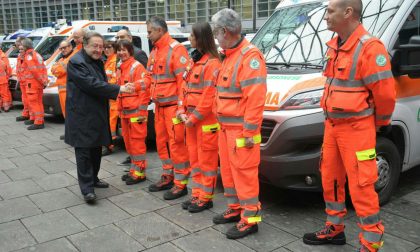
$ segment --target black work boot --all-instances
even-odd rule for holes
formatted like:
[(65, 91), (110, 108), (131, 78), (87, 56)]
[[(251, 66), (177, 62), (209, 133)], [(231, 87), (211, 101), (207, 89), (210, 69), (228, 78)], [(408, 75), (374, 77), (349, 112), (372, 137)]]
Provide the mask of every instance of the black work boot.
[(122, 174), (121, 179), (122, 181), (126, 181), (130, 176), (129, 173), (127, 173), (123, 175)]
[(154, 192), (171, 189), (174, 186), (172, 177), (168, 176), (161, 176), (161, 179), (157, 182), (156, 183), (149, 186), (149, 192)]
[(188, 211), (191, 213), (196, 213), (201, 212), (207, 209), (209, 209), (213, 207), (213, 203), (210, 199), (210, 201), (204, 201), (198, 200), (194, 202), (188, 207)]
[(175, 185), (171, 188), (171, 189), (166, 192), (165, 191), (164, 198), (166, 200), (173, 200), (181, 197), (188, 194), (188, 192), (187, 187), (181, 188)]
[(44, 124), (33, 124), (31, 125), (26, 129), (31, 130), (43, 129), (45, 127)]
[(16, 116), (16, 121), (25, 121), (31, 119), (29, 117), (25, 116), (18, 116), (17, 118)]
[(241, 215), (241, 211), (238, 209), (234, 209), (228, 208), (226, 211), (213, 217), (213, 223), (216, 224), (223, 224), (232, 222), (236, 222), (240, 221), (241, 218), (240, 213)]
[(227, 231), (226, 236), (229, 239), (237, 239), (242, 238), (250, 234), (258, 232), (258, 225), (256, 224), (249, 224), (244, 221), (241, 221), (235, 225)]
[(128, 175), (128, 177), (125, 181), (127, 186), (128, 185), (131, 185), (136, 184), (142, 182), (146, 180), (146, 177), (145, 176), (136, 178), (131, 177), (133, 176)]
[(27, 119), (29, 120), (25, 120), (24, 123), (26, 125), (30, 125), (34, 124), (34, 120), (33, 120)]
[(313, 245), (332, 244), (339, 245), (343, 245), (346, 243), (346, 239), (344, 231), (344, 225), (342, 226), (327, 225), (321, 230), (316, 232), (310, 233), (306, 233), (303, 238), (303, 242), (306, 244)]
[(181, 207), (182, 205), (182, 209), (187, 210), (188, 210), (188, 208), (191, 204), (197, 200), (199, 199), (197, 197), (193, 197), (189, 199), (183, 202), (182, 201)]

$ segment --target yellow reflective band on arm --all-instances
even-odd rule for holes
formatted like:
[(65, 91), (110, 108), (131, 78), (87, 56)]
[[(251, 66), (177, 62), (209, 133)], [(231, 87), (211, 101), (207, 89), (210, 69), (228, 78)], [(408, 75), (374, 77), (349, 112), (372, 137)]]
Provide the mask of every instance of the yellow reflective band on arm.
[(213, 199), (214, 197), (214, 195), (205, 195), (204, 198), (209, 199)]
[(257, 223), (262, 221), (262, 220), (261, 216), (254, 216), (256, 217), (251, 217), (247, 218), (247, 222), (250, 223)]
[(383, 245), (384, 241), (380, 241), (379, 244), (375, 243), (371, 245), (372, 248), (377, 249), (381, 248)]
[(202, 127), (202, 131), (205, 132), (212, 132), (219, 131), (220, 129), (220, 124), (218, 123), (214, 123), (216, 124), (207, 125), (203, 125)]
[(142, 116), (138, 117), (136, 117), (130, 118), (130, 122), (133, 123), (144, 122), (148, 121), (146, 120), (148, 119)]
[(356, 152), (357, 160), (360, 161), (371, 160), (376, 158), (376, 150), (374, 149), (367, 149), (369, 150), (360, 151)]
[(143, 173), (138, 171), (134, 171), (133, 174), (138, 177), (143, 177), (146, 175)]
[[(245, 138), (237, 138), (236, 141), (236, 146), (240, 148), (243, 147), (245, 147)], [(261, 143), (261, 134), (260, 134), (253, 136), (254, 144), (258, 144)]]
[(176, 118), (172, 118), (172, 121), (174, 125), (176, 125), (182, 122), (181, 120), (175, 117)]
[(183, 180), (179, 182), (183, 185), (187, 185), (188, 184), (188, 180)]

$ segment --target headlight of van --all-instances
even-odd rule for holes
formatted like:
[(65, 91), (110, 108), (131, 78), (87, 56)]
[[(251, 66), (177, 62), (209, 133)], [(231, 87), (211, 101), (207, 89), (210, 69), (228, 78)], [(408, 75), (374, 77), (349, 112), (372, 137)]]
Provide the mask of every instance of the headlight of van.
[(320, 101), (323, 94), (323, 89), (319, 89), (321, 90), (317, 90), (298, 94), (293, 96), (286, 101), (280, 108), (280, 110), (289, 110), (306, 109), (319, 108), (320, 106)]

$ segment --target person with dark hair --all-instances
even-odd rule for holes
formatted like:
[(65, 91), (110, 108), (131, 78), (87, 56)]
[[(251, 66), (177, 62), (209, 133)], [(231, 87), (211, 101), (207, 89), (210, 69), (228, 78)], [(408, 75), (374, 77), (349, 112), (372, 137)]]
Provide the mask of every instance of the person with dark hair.
[(218, 132), (220, 129), (216, 116), (213, 110), (216, 88), (215, 82), (221, 64), (210, 25), (207, 22), (194, 24), (189, 38), (192, 47), (196, 49), (192, 53), (192, 59), (184, 75), (184, 81), (177, 113), (177, 117), (186, 123), (186, 139), (191, 167), (192, 184), (191, 182), (192, 194), (190, 199), (182, 203), (182, 208), (194, 213), (213, 207), (212, 200), (217, 179), (218, 157)]
[(147, 21), (147, 27), (148, 37), (154, 45), (148, 63), (148, 74), (144, 77), (144, 82), (151, 87), (151, 96), (156, 105), (155, 110), (155, 125), (157, 152), (162, 162), (163, 172), (159, 181), (149, 186), (149, 191), (154, 192), (163, 190), (172, 189), (164, 193), (164, 199), (171, 200), (181, 197), (187, 194), (186, 184), (188, 183), (190, 164), (188, 160), (188, 151), (185, 142), (185, 126), (183, 122), (176, 117), (177, 106), (183, 81), (183, 74), (188, 64), (188, 53), (185, 47), (171, 37), (168, 32), (166, 23), (164, 19), (160, 17), (153, 17)]
[[(108, 81), (109, 84), (113, 85), (117, 85), (117, 64), (116, 43), (113, 41), (105, 41), (104, 55), (106, 56), (106, 60), (104, 66)], [(110, 118), (110, 125), (112, 140), (114, 141), (117, 137), (117, 132), (118, 110), (118, 103), (114, 100), (110, 99), (109, 102), (110, 106), (109, 110)], [(102, 147), (102, 156), (108, 155), (112, 153), (114, 146), (112, 143), (111, 145)]]
[[(147, 63), (148, 59), (147, 54), (141, 49), (133, 45), (134, 53), (133, 55), (135, 60), (136, 60), (142, 64), (145, 68), (147, 67)], [(122, 30), (118, 31), (116, 37), (117, 41), (123, 40), (127, 40), (132, 43), (133, 43), (133, 38), (131, 32), (127, 29), (120, 29)]]
[(147, 109), (150, 98), (149, 86), (146, 86), (141, 80), (146, 71), (142, 64), (135, 60), (133, 56), (134, 50), (132, 43), (127, 40), (121, 40), (117, 42), (117, 55), (121, 62), (118, 68), (119, 72), (118, 84), (122, 85), (125, 83), (133, 83), (137, 82), (134, 93), (128, 94), (120, 94), (118, 97), (118, 110), (120, 114), (122, 130), (126, 150), (130, 156), (131, 162), (129, 173), (122, 176), (122, 180), (128, 185), (139, 183), (146, 180), (146, 146), (145, 142), (147, 134), (147, 121), (148, 111)]
[(109, 124), (109, 99), (116, 99), (119, 93), (128, 93), (133, 92), (132, 86), (128, 85), (121, 86), (108, 84), (106, 75), (103, 63), (101, 59), (104, 46), (103, 36), (96, 32), (88, 32), (83, 39), (83, 48), (71, 58), (67, 66), (67, 95), (66, 100), (67, 116), (65, 122), (65, 142), (75, 148), (75, 152), (79, 185), (83, 196), (86, 202), (93, 203), (96, 199), (96, 195), (94, 191), (94, 187), (106, 188), (110, 186), (107, 183), (99, 180), (98, 176), (101, 160), (101, 147), (111, 145), (111, 136)]

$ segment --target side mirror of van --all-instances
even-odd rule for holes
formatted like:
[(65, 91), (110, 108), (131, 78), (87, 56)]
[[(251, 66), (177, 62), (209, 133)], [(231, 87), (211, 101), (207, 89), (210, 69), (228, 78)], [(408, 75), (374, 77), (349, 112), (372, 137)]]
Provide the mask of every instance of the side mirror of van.
[(400, 45), (396, 50), (392, 59), (392, 67), (394, 75), (395, 76), (407, 75), (411, 78), (420, 78), (420, 36), (412, 36), (409, 41), (409, 43), (404, 45)]

